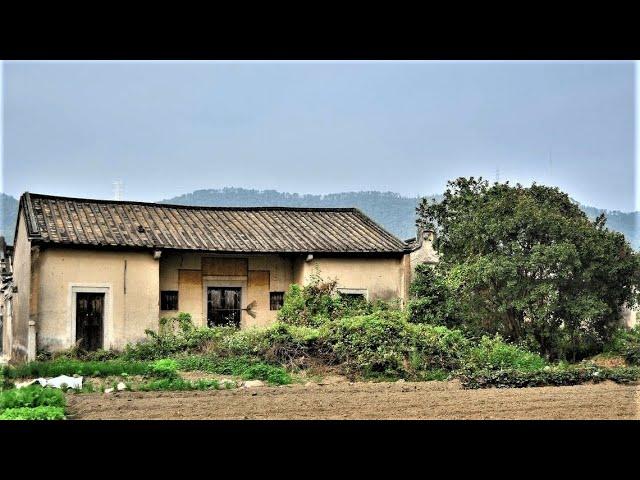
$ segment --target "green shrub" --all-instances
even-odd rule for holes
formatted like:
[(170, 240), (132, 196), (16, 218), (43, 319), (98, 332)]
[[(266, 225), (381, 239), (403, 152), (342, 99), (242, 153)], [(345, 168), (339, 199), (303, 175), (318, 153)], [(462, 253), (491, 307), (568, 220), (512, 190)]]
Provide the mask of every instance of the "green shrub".
[(307, 327), (319, 327), (329, 321), (334, 321), (341, 318), (371, 314), (378, 311), (399, 310), (400, 306), (398, 302), (386, 302), (379, 300), (370, 303), (363, 298), (353, 298), (341, 295), (337, 290), (337, 280), (323, 280), (318, 269), (311, 276), (308, 283), (302, 287), (295, 284), (290, 286), (289, 290), (285, 294), (283, 306), (278, 312), (278, 320), (285, 324)]
[(0, 411), (4, 409), (26, 407), (31, 408), (41, 406), (65, 407), (65, 400), (63, 392), (58, 389), (44, 388), (39, 385), (32, 385), (24, 388), (7, 390), (0, 393)]
[(640, 323), (632, 329), (621, 327), (614, 332), (610, 341), (605, 347), (605, 352), (619, 355), (623, 357), (628, 364), (633, 365), (640, 365)]
[(284, 368), (263, 363), (258, 363), (248, 367), (242, 372), (241, 377), (245, 380), (261, 380), (273, 385), (281, 385), (290, 384), (292, 381), (291, 377)]
[(546, 366), (546, 361), (539, 355), (523, 348), (506, 342), (498, 335), (494, 337), (483, 336), (480, 340), (477, 346), (470, 349), (468, 357), (465, 363), (464, 367), (471, 370), (490, 370), (488, 371), (509, 369), (524, 372), (538, 371)]
[(600, 382), (606, 380), (611, 380), (617, 383), (628, 383), (640, 380), (640, 368), (636, 367), (628, 368), (623, 367), (613, 368), (599, 368), (589, 365), (575, 365), (565, 366), (559, 365), (536, 371), (500, 370), (481, 370), (473, 372), (468, 372), (460, 376), (463, 388), (473, 389), (494, 387), (499, 388), (516, 388), (550, 386), (565, 386), (582, 384), (588, 382)]
[(102, 377), (109, 376), (119, 376), (125, 373), (131, 375), (143, 375), (149, 373), (150, 368), (148, 362), (139, 362), (119, 360), (99, 361), (92, 361), (72, 360), (63, 358), (47, 362), (37, 361), (15, 366), (11, 366), (6, 369), (5, 374), (10, 378), (55, 377), (61, 375), (65, 375), (98, 376)]
[(152, 363), (151, 368), (151, 374), (157, 377), (172, 379), (177, 377), (177, 372), (178, 364), (175, 360), (169, 359), (162, 359), (156, 361)]
[(343, 318), (325, 325), (327, 343), (332, 347), (335, 360), (343, 364), (347, 372), (368, 375), (378, 373), (402, 375), (405, 371), (404, 366), (408, 361), (411, 350), (409, 335), (406, 322), (400, 312), (387, 311), (361, 316)]
[(65, 408), (53, 406), (40, 406), (33, 408), (26, 407), (8, 408), (0, 413), (0, 420), (61, 420), (65, 418), (64, 409)]
[(193, 325), (190, 315), (186, 313), (180, 313), (177, 317), (161, 319), (159, 333), (151, 330), (146, 330), (147, 339), (143, 342), (128, 344), (122, 354), (123, 358), (134, 360), (155, 360), (170, 357), (184, 352), (198, 353), (219, 348), (218, 345), (223, 338), (237, 331), (237, 327), (218, 327), (212, 328), (206, 327), (198, 328)]
[(410, 341), (413, 348), (411, 356), (411, 366), (418, 371), (450, 371), (459, 369), (468, 357), (470, 348), (470, 342), (460, 330), (452, 329), (442, 326), (436, 326), (428, 324), (407, 324), (407, 328), (410, 334)]
[(407, 307), (409, 321), (413, 323), (425, 323), (435, 325), (441, 325), (451, 328), (459, 328), (463, 326), (458, 309), (458, 300), (447, 283), (445, 277), (438, 272), (437, 267), (424, 263), (416, 266), (415, 275), (410, 287), (410, 297)]

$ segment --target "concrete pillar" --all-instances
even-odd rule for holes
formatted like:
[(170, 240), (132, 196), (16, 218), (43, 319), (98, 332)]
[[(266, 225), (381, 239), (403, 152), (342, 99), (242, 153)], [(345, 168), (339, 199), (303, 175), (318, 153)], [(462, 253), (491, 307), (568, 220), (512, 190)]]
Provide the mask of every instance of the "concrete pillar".
[(36, 322), (31, 319), (28, 323), (28, 342), (27, 361), (35, 361), (36, 357)]

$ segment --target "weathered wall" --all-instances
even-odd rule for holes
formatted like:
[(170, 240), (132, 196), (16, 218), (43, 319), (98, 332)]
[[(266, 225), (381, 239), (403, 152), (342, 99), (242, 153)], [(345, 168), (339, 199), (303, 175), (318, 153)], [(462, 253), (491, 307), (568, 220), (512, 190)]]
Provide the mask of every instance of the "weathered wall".
[(321, 278), (326, 280), (337, 279), (338, 288), (357, 289), (368, 289), (368, 298), (372, 301), (378, 299), (384, 300), (405, 299), (406, 291), (406, 264), (402, 258), (375, 258), (321, 257), (315, 256), (309, 263), (303, 258), (298, 258), (294, 263), (294, 278), (296, 283), (307, 284), (318, 267)]
[(14, 264), (13, 279), (18, 291), (13, 294), (12, 305), (11, 340), (6, 342), (11, 348), (11, 356), (12, 360), (19, 361), (25, 360), (28, 352), (28, 339), (29, 307), (31, 292), (30, 288), (31, 274), (31, 245), (28, 239), (23, 214), (18, 219), (18, 227), (14, 247)]
[(106, 288), (104, 322), (104, 348), (122, 348), (126, 343), (143, 339), (145, 329), (158, 330), (159, 294), (159, 263), (150, 252), (117, 252), (52, 248), (42, 250), (40, 256), (40, 282), (38, 322), (38, 347), (55, 350), (67, 348), (75, 344), (72, 289), (92, 288)]
[(168, 253), (164, 252), (160, 260), (160, 290), (177, 290), (179, 294), (178, 311), (160, 311), (160, 316), (173, 316), (180, 312), (190, 313), (195, 325), (206, 326), (205, 289), (207, 285), (217, 285), (240, 286), (242, 290), (242, 307), (245, 307), (255, 301), (254, 318), (244, 310), (241, 315), (241, 327), (268, 325), (276, 320), (277, 311), (270, 311), (269, 292), (286, 291), (293, 280), (292, 258), (276, 255), (266, 255), (236, 256), (184, 253)]
[(626, 326), (630, 328), (635, 327), (638, 323), (638, 309), (630, 309), (626, 307), (623, 307), (621, 317), (621, 323)]
[(413, 279), (413, 275), (418, 264), (425, 263), (434, 264), (438, 262), (438, 257), (437, 253), (433, 247), (433, 241), (434, 237), (432, 232), (422, 232), (422, 244), (418, 249), (410, 253), (410, 257), (411, 279)]

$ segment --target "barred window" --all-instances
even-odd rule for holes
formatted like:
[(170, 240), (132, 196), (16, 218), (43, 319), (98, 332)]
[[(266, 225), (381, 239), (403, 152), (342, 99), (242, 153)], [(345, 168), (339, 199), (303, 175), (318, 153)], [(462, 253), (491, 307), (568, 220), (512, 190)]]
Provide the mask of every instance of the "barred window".
[(284, 296), (284, 292), (270, 292), (270, 310), (278, 310), (283, 307)]
[(178, 291), (161, 291), (161, 310), (178, 310)]

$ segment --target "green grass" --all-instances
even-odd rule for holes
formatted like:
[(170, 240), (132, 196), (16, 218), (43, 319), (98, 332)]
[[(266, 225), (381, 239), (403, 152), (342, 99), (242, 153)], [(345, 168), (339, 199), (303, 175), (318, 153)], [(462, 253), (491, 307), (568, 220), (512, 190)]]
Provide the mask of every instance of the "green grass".
[(291, 375), (282, 367), (255, 360), (245, 356), (223, 358), (210, 356), (190, 356), (177, 359), (179, 369), (187, 371), (191, 371), (195, 370), (224, 375), (230, 375), (240, 377), (244, 380), (260, 380), (265, 381), (271, 385), (283, 385), (292, 383)]
[(75, 375), (99, 377), (112, 376), (120, 376), (124, 374), (133, 375), (140, 375), (153, 374), (151, 366), (151, 362), (112, 360), (104, 361), (88, 361), (65, 359), (59, 359), (51, 361), (37, 361), (15, 366), (5, 366), (3, 372), (7, 378), (13, 378), (54, 377), (61, 375), (66, 375), (70, 376)]
[(64, 407), (48, 406), (38, 406), (33, 408), (27, 407), (10, 408), (6, 409), (0, 413), (0, 420), (61, 420), (65, 418)]
[(142, 391), (178, 391), (201, 390), (216, 390), (221, 388), (219, 382), (216, 380), (205, 380), (189, 381), (178, 378), (163, 378), (142, 384), (137, 387), (137, 390)]

